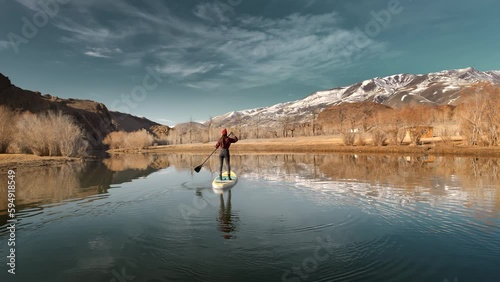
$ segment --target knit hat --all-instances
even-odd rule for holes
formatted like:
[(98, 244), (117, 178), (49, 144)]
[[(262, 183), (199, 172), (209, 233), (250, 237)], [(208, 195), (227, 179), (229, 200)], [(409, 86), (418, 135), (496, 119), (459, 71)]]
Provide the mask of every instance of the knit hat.
[(227, 135), (227, 129), (223, 129), (221, 133), (223, 134), (221, 135)]

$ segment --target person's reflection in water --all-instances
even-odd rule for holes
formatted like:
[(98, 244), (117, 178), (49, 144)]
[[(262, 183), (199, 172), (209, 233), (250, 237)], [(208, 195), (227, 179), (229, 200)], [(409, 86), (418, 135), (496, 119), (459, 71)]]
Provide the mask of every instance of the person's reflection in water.
[(202, 189), (196, 189), (195, 195), (199, 197), (203, 197), (201, 190)]
[(236, 230), (238, 218), (235, 214), (232, 213), (231, 202), (231, 190), (228, 191), (228, 196), (226, 206), (224, 202), (224, 196), (222, 192), (220, 195), (220, 207), (218, 220), (219, 224), (219, 229), (223, 234), (225, 239), (233, 239), (237, 237), (232, 234)]

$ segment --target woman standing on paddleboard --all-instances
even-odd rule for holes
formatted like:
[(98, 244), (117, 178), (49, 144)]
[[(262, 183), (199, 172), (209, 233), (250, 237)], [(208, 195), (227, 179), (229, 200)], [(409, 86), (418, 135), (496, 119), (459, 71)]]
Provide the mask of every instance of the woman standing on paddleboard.
[[(222, 135), (219, 139), (215, 147), (217, 148), (221, 147), (221, 150), (219, 154), (220, 162), (220, 171), (219, 169), (220, 174), (219, 176), (222, 181), (222, 176), (223, 162), (225, 158), (228, 171), (228, 180), (231, 180), (230, 156), (229, 149), (231, 143), (236, 143), (239, 139), (231, 132), (228, 137), (227, 132), (227, 129), (223, 129), (221, 133), (222, 133)], [(234, 135), (234, 138), (229, 137), (230, 135)]]

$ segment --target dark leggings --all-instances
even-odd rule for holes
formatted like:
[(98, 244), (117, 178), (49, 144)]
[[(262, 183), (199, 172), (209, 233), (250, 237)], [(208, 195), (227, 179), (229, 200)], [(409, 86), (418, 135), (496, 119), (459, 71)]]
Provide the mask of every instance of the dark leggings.
[(229, 176), (231, 171), (230, 164), (230, 157), (229, 150), (227, 149), (221, 149), (220, 154), (219, 152), (220, 164), (220, 174), (222, 175), (223, 164), (224, 158), (226, 159), (226, 163), (228, 170), (228, 174)]

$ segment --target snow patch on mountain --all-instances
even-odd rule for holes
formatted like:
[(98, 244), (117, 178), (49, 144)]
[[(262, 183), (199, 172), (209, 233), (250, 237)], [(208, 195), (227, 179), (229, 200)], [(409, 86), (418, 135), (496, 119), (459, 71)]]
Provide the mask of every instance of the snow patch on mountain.
[[(303, 99), (274, 105), (269, 107), (259, 108), (233, 112), (214, 118), (214, 122), (228, 126), (244, 120), (246, 125), (254, 125), (258, 123), (269, 125), (277, 124), (284, 119), (292, 119), (296, 122), (303, 122), (311, 120), (316, 113), (330, 106), (338, 104), (368, 101), (375, 102), (393, 107), (399, 107), (405, 104), (414, 102), (446, 105), (454, 103), (458, 98), (455, 94), (465, 87), (480, 81), (487, 81), (500, 84), (500, 71), (491, 71), (483, 72), (470, 67), (465, 69), (447, 70), (426, 74), (400, 74), (370, 79), (348, 86), (315, 92)], [(396, 95), (400, 98), (393, 99)]]

